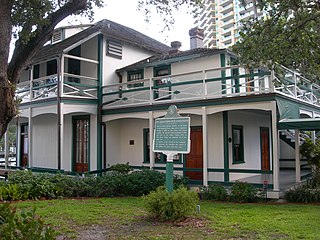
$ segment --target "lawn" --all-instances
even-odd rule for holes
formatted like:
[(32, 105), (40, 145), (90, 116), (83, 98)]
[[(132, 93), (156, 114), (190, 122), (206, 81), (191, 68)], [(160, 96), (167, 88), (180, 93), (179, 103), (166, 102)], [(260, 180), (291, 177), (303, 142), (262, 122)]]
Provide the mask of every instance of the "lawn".
[(18, 207), (31, 207), (36, 206), (36, 212), (59, 232), (59, 239), (181, 239), (320, 239), (320, 205), (286, 204), (247, 204), (221, 203), (205, 201), (200, 202), (201, 212), (193, 217), (179, 223), (159, 223), (147, 217), (140, 198), (103, 198), (99, 199), (76, 199), (43, 201), (14, 203)]

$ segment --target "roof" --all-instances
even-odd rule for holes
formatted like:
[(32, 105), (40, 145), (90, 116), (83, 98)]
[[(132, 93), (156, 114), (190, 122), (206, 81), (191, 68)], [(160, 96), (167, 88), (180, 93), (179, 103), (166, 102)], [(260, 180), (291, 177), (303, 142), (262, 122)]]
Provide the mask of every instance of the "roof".
[(176, 62), (190, 60), (202, 57), (214, 55), (221, 53), (228, 53), (235, 56), (235, 54), (226, 49), (201, 48), (197, 48), (193, 49), (184, 51), (180, 51), (173, 53), (166, 52), (166, 53), (153, 56), (133, 64), (117, 70), (117, 72), (134, 70), (136, 69), (140, 69), (146, 67), (150, 67), (169, 64)]
[(135, 30), (131, 28), (122, 25), (106, 19), (104, 19), (94, 24), (90, 27), (60, 42), (56, 43), (52, 45), (47, 45), (43, 47), (40, 51), (33, 59), (35, 61), (48, 58), (57, 55), (62, 54), (63, 50), (90, 36), (93, 34), (103, 33), (108, 38), (131, 44), (145, 49), (154, 52), (155, 54), (164, 53), (170, 51), (172, 48)]

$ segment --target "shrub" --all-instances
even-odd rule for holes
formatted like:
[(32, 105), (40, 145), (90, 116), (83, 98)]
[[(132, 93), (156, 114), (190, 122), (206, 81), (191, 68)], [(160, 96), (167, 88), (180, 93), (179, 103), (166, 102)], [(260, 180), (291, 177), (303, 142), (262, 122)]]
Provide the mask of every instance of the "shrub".
[(256, 200), (257, 196), (257, 191), (251, 184), (244, 182), (236, 181), (231, 188), (230, 199), (233, 201), (241, 203), (249, 202), (253, 202)]
[(30, 211), (22, 210), (18, 212), (15, 208), (12, 207), (8, 204), (2, 204), (0, 207), (0, 239), (9, 239), (7, 240), (16, 239), (44, 239), (48, 240), (55, 239), (55, 233), (53, 229), (49, 227), (45, 226), (44, 221), (40, 217), (35, 215), (35, 209)]
[(126, 176), (123, 183), (123, 187), (124, 193), (125, 195), (134, 196), (141, 196), (157, 189), (157, 187), (162, 186), (165, 184), (165, 174), (157, 171), (146, 169), (145, 170), (139, 171), (135, 171)]
[(186, 187), (180, 187), (172, 192), (173, 193), (168, 193), (165, 188), (166, 187), (161, 186), (156, 189), (156, 191), (152, 191), (149, 195), (143, 197), (144, 205), (150, 216), (151, 216), (161, 221), (175, 220), (173, 221), (181, 220), (192, 214), (196, 210), (196, 206), (199, 200), (197, 195), (198, 194), (192, 191), (188, 191)]
[(310, 186), (306, 185), (304, 185), (288, 190), (285, 194), (285, 199), (290, 202), (301, 202), (305, 203), (320, 202), (320, 189), (313, 189), (308, 187)]
[(129, 163), (125, 164), (116, 164), (111, 166), (110, 169), (112, 171), (113, 171), (123, 174), (128, 174), (129, 172), (133, 170), (129, 164)]
[(224, 201), (227, 199), (228, 195), (228, 194), (225, 188), (222, 186), (218, 184), (210, 184), (208, 187), (204, 186), (200, 187), (199, 192), (201, 199), (207, 200)]

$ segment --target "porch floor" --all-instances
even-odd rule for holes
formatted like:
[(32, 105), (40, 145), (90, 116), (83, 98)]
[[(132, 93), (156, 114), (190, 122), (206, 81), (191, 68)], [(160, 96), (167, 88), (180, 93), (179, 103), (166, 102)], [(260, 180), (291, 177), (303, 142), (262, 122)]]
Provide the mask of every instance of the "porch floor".
[[(295, 170), (280, 170), (279, 179), (280, 192), (287, 190), (292, 187), (298, 184), (300, 184), (295, 182)], [(264, 180), (268, 180), (268, 184), (273, 184), (273, 174), (261, 174), (259, 175), (253, 176), (240, 179), (239, 180), (243, 182), (254, 183), (259, 184), (263, 184)], [(311, 170), (301, 170), (301, 176), (303, 176), (311, 172), (309, 171)]]

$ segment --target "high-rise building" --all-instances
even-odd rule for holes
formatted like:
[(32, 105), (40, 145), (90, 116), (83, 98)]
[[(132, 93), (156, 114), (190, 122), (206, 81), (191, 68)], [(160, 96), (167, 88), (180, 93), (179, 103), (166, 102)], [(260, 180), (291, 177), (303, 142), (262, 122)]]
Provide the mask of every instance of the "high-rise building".
[[(203, 8), (199, 14), (195, 24), (199, 28), (204, 30), (204, 47), (213, 48), (227, 48), (233, 45), (239, 38), (239, 30), (241, 29), (242, 25), (241, 21), (249, 18), (254, 16), (255, 9), (254, 7), (253, 0), (246, 0), (247, 4), (246, 7), (242, 6), (241, 1), (239, 0), (205, 0)], [(260, 11), (260, 9), (256, 9), (257, 18), (263, 16), (263, 12)]]

